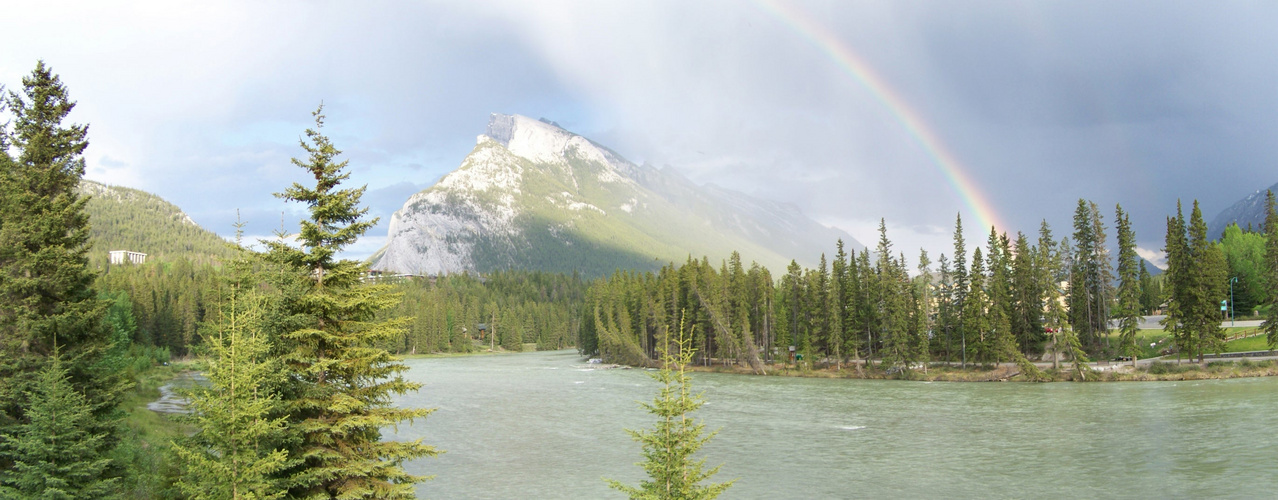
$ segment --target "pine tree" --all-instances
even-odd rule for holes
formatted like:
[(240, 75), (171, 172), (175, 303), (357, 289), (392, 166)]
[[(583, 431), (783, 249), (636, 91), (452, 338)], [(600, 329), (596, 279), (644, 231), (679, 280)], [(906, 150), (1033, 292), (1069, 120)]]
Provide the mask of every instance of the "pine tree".
[(118, 478), (107, 478), (105, 472), (111, 461), (101, 453), (107, 434), (93, 432), (96, 423), (91, 402), (71, 385), (55, 348), (51, 361), (39, 373), (34, 387), (27, 395), (26, 421), (12, 435), (0, 436), (0, 447), (13, 461), (12, 468), (0, 470), (0, 497), (11, 498), (68, 499), (75, 498), (114, 498), (113, 488)]
[(230, 264), (227, 278), (222, 287), (224, 295), (220, 316), (210, 332), (204, 334), (208, 354), (207, 385), (190, 391), (186, 396), (189, 401), (189, 421), (201, 430), (173, 446), (181, 473), (176, 486), (191, 499), (269, 499), (282, 497), (286, 491), (277, 483), (276, 474), (286, 467), (287, 452), (279, 446), (284, 435), (284, 418), (270, 416), (279, 413), (280, 399), (273, 389), (280, 386), (280, 364), (269, 356), (271, 344), (262, 326), (263, 298), (254, 292), (257, 284), (250, 272), (252, 263), (243, 257)]
[(718, 472), (720, 465), (704, 471), (705, 460), (692, 458), (717, 432), (704, 435), (704, 424), (689, 415), (706, 403), (703, 394), (692, 394), (691, 381), (684, 368), (693, 361), (694, 349), (684, 331), (681, 321), (677, 336), (659, 344), (661, 369), (650, 375), (663, 386), (651, 404), (640, 404), (649, 413), (657, 417), (657, 421), (651, 431), (626, 430), (633, 439), (642, 444), (645, 461), (640, 463), (649, 477), (636, 487), (623, 484), (615, 480), (606, 480), (611, 488), (621, 491), (633, 499), (674, 500), (714, 499), (730, 487), (734, 482), (702, 484)]
[(1128, 216), (1118, 204), (1116, 210), (1116, 223), (1119, 252), (1118, 257), (1118, 273), (1119, 285), (1117, 293), (1117, 308), (1115, 316), (1119, 319), (1120, 339), (1119, 351), (1131, 357), (1132, 365), (1135, 367), (1140, 349), (1138, 345), (1138, 327), (1140, 320), (1140, 278), (1137, 268), (1138, 257), (1135, 250), (1135, 238)]
[(283, 335), (287, 349), (282, 357), (288, 387), (282, 392), (284, 413), (288, 415), (287, 428), (296, 433), (297, 446), (290, 450), (290, 460), (301, 463), (287, 472), (290, 495), (301, 497), (380, 498), (414, 498), (413, 484), (424, 480), (402, 470), (406, 460), (438, 454), (435, 449), (418, 441), (409, 442), (381, 441), (381, 428), (427, 416), (432, 410), (391, 407), (391, 396), (417, 390), (421, 384), (404, 381), (401, 374), (408, 368), (375, 343), (398, 336), (409, 317), (378, 321), (375, 313), (393, 307), (400, 298), (389, 293), (389, 285), (361, 284), (366, 264), (334, 258), (377, 222), (363, 219), (368, 209), (358, 207), (365, 188), (337, 189), (350, 175), (344, 171), (347, 161), (336, 162), (339, 152), (322, 132), (324, 118), (322, 105), (314, 114), (317, 127), (305, 131), (308, 139), (300, 144), (309, 155), (306, 161), (292, 160), (315, 177), (314, 189), (295, 184), (277, 196), (307, 205), (311, 219), (302, 221), (298, 249), (279, 241), (270, 242), (269, 258), (291, 269), (303, 286), (301, 296), (290, 302), (291, 314), (307, 318), (306, 324)]
[(1168, 267), (1164, 274), (1164, 290), (1168, 297), (1167, 306), (1164, 319), (1160, 323), (1173, 339), (1178, 355), (1191, 352), (1192, 344), (1187, 325), (1190, 308), (1189, 299), (1186, 295), (1191, 286), (1188, 280), (1193, 263), (1190, 261), (1185, 223), (1181, 204), (1178, 199), (1176, 217), (1168, 217), (1164, 251), (1167, 256)]

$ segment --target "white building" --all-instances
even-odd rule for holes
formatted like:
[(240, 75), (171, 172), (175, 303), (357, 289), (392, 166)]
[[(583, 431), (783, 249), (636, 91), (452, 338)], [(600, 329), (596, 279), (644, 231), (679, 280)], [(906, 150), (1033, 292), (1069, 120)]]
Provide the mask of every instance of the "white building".
[(147, 256), (146, 253), (128, 251), (126, 250), (117, 250), (113, 251), (109, 251), (109, 260), (110, 264), (123, 264), (126, 262), (133, 264), (143, 264)]

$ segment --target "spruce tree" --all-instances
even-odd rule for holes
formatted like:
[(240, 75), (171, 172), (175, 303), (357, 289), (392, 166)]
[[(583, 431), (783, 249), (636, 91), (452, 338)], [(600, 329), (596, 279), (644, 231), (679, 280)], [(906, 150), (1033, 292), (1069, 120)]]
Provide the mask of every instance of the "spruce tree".
[(965, 369), (969, 352), (981, 354), (981, 362), (990, 361), (983, 357), (985, 350), (984, 343), (990, 327), (989, 306), (985, 290), (984, 261), (979, 246), (973, 252), (972, 262), (969, 283), (969, 289), (964, 300), (960, 328), (960, 338), (963, 357), (963, 365)]
[(1015, 339), (1011, 330), (1011, 317), (1013, 309), (1011, 301), (1011, 279), (1009, 265), (1009, 242), (1005, 235), (999, 235), (992, 226), (988, 241), (988, 251), (987, 263), (989, 270), (989, 277), (987, 281), (987, 291), (989, 303), (990, 327), (990, 337), (981, 346), (989, 351), (984, 356), (996, 362), (1015, 360), (1018, 352)]
[(1190, 260), (1182, 207), (1178, 199), (1176, 217), (1168, 217), (1164, 249), (1167, 256), (1167, 268), (1164, 274), (1164, 291), (1168, 297), (1166, 315), (1160, 323), (1172, 338), (1178, 354), (1178, 362), (1181, 354), (1191, 353), (1192, 343), (1187, 327), (1190, 308), (1187, 292), (1190, 288), (1189, 275), (1193, 264)]
[(1139, 259), (1139, 271), (1141, 314), (1146, 315), (1153, 314), (1154, 310), (1158, 309), (1162, 301), (1161, 287), (1147, 269), (1145, 259)]
[(915, 299), (917, 307), (915, 311), (918, 318), (917, 326), (915, 330), (916, 356), (919, 360), (930, 361), (931, 345), (930, 347), (931, 334), (934, 330), (934, 311), (932, 305), (934, 301), (934, 279), (931, 268), (931, 261), (925, 249), (920, 249), (919, 261), (917, 267), (919, 274), (916, 280), (914, 288), (916, 295)]
[(1118, 204), (1116, 214), (1117, 239), (1119, 248), (1117, 269), (1119, 282), (1115, 315), (1119, 321), (1120, 337), (1119, 348), (1121, 353), (1131, 357), (1132, 366), (1136, 365), (1137, 357), (1140, 352), (1137, 335), (1140, 319), (1140, 278), (1137, 266), (1138, 257), (1135, 250), (1135, 238), (1128, 216)]
[(67, 371), (61, 365), (60, 356), (55, 352), (46, 367), (39, 372), (35, 385), (27, 395), (26, 421), (11, 435), (0, 436), (0, 447), (13, 462), (12, 468), (0, 470), (0, 497), (41, 499), (114, 498), (114, 486), (118, 479), (105, 475), (110, 462), (101, 451), (107, 434), (94, 432), (96, 421), (91, 403), (69, 383)]
[(286, 483), (292, 496), (307, 498), (414, 498), (413, 484), (425, 479), (407, 473), (401, 465), (406, 461), (439, 453), (419, 440), (411, 442), (382, 441), (381, 428), (426, 416), (433, 410), (392, 407), (391, 396), (417, 390), (421, 384), (404, 381), (402, 374), (408, 368), (375, 344), (398, 336), (409, 318), (377, 320), (376, 313), (394, 306), (400, 297), (389, 293), (389, 285), (363, 284), (360, 279), (367, 269), (364, 263), (336, 258), (337, 253), (352, 243), (377, 222), (363, 218), (368, 210), (359, 206), (364, 189), (338, 189), (349, 177), (345, 161), (335, 161), (340, 153), (322, 132), (324, 118), (322, 105), (314, 113), (316, 128), (307, 130), (301, 146), (309, 155), (306, 160), (292, 160), (315, 178), (314, 188), (295, 183), (277, 197), (306, 204), (311, 218), (301, 221), (298, 249), (280, 241), (269, 242), (269, 258), (291, 269), (303, 288), (300, 296), (289, 302), (291, 316), (306, 318), (303, 324), (283, 335), (285, 349), (282, 358), (287, 384), (281, 394), (287, 429), (294, 433), (289, 459), (299, 464), (287, 471)]
[(964, 311), (964, 300), (969, 289), (968, 269), (966, 261), (967, 257), (961, 219), (961, 214), (957, 214), (953, 238), (954, 242), (954, 252), (952, 256), (954, 293), (953, 300), (956, 311)]
[[(0, 277), (0, 435), (13, 435), (14, 426), (28, 421), (26, 396), (38, 382), (37, 374), (53, 355), (55, 338), (67, 362), (62, 368), (74, 391), (85, 396), (95, 418), (83, 432), (108, 436), (97, 444), (108, 449), (114, 442), (114, 415), (119, 397), (125, 386), (119, 373), (99, 362), (110, 341), (110, 332), (101, 322), (106, 305), (92, 288), (95, 275), (88, 267), (89, 221), (84, 209), (86, 200), (75, 192), (84, 172), (83, 154), (88, 145), (86, 125), (63, 125), (63, 121), (75, 106), (59, 78), (41, 60), (30, 75), (23, 78), (21, 92), (10, 92), (4, 101), (13, 118), (12, 130), (0, 129), (4, 144), (16, 151), (16, 156), (0, 154)], [(0, 467), (14, 459), (0, 455)]]
[(1208, 350), (1217, 350), (1223, 347), (1225, 334), (1221, 324), (1222, 319), (1219, 306), (1226, 293), (1226, 263), (1222, 251), (1207, 238), (1207, 227), (1196, 199), (1195, 200), (1188, 229), (1188, 245), (1189, 257), (1193, 263), (1189, 277), (1188, 304), (1191, 308), (1188, 316), (1190, 333), (1200, 363), (1204, 362), (1203, 354)]
[(1035, 269), (1037, 249), (1030, 246), (1029, 241), (1025, 234), (1018, 232), (1012, 262), (1012, 330), (1022, 353), (1027, 356), (1037, 347), (1041, 339), (1043, 329), (1041, 320), (1043, 311), (1042, 293)]
[(650, 376), (663, 386), (651, 404), (643, 403), (642, 407), (658, 419), (651, 430), (643, 431), (627, 430), (633, 439), (642, 444), (645, 461), (638, 464), (643, 467), (649, 477), (637, 486), (629, 486), (614, 480), (606, 480), (610, 487), (626, 494), (632, 499), (671, 500), (706, 500), (716, 498), (731, 486), (735, 480), (724, 483), (703, 484), (719, 471), (720, 465), (705, 471), (705, 460), (692, 457), (718, 432), (705, 433), (705, 424), (689, 415), (706, 403), (703, 394), (692, 392), (691, 380), (684, 368), (693, 361), (694, 349), (684, 331), (681, 321), (677, 336), (665, 339), (658, 345), (662, 367)]
[(952, 334), (955, 328), (955, 313), (953, 301), (954, 293), (954, 285), (949, 260), (943, 252), (938, 259), (938, 267), (939, 281), (937, 287), (938, 292), (936, 301), (937, 309), (935, 324), (935, 334), (933, 338), (933, 352), (942, 353), (946, 363), (951, 362), (952, 344)]
[(1267, 191), (1266, 200), (1266, 216), (1263, 228), (1266, 236), (1265, 254), (1263, 270), (1265, 278), (1264, 282), (1268, 297), (1267, 302), (1269, 307), (1262, 327), (1266, 332), (1268, 345), (1271, 350), (1278, 347), (1278, 207), (1275, 201), (1275, 194), (1271, 191)]
[(275, 390), (281, 384), (279, 363), (269, 356), (271, 344), (263, 325), (264, 298), (255, 292), (258, 283), (251, 274), (252, 263), (244, 256), (229, 265), (228, 275), (221, 288), (223, 296), (215, 323), (204, 333), (208, 364), (205, 374), (209, 384), (187, 392), (189, 422), (201, 430), (173, 446), (181, 473), (176, 486), (191, 499), (262, 499), (281, 498), (285, 493), (276, 476), (287, 464), (287, 451), (279, 447), (284, 437), (284, 417), (271, 417), (279, 414), (280, 399)]

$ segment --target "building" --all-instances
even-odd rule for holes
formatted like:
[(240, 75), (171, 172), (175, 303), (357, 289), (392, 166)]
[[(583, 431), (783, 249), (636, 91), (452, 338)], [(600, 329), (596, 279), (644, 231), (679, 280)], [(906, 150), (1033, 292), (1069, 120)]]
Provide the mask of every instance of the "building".
[(116, 250), (114, 251), (109, 251), (109, 262), (114, 265), (127, 263), (136, 264), (143, 264), (147, 256), (146, 253), (128, 251), (126, 250)]

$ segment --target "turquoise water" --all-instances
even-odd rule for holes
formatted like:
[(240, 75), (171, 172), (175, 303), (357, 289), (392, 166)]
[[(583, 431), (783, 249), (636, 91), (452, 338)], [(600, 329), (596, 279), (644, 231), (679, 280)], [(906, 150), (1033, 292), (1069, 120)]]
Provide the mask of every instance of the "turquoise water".
[[(810, 379), (696, 373), (693, 384), (710, 402), (696, 414), (719, 433), (702, 452), (710, 465), (724, 464), (716, 480), (738, 480), (722, 498), (1197, 498), (1202, 497), (1273, 498), (1278, 485), (1278, 377), (1211, 381), (1082, 384), (960, 383)], [(569, 350), (547, 353), (410, 360), (408, 378), (427, 384), (419, 393), (398, 400), (401, 405), (439, 408), (430, 418), (399, 429), (398, 439), (420, 438), (447, 451), (439, 457), (409, 463), (410, 472), (437, 476), (417, 489), (422, 498), (621, 498), (602, 481), (603, 476), (634, 484), (642, 478), (639, 447), (623, 429), (649, 427), (653, 421), (636, 403), (654, 396), (658, 387), (642, 369), (595, 369)]]

